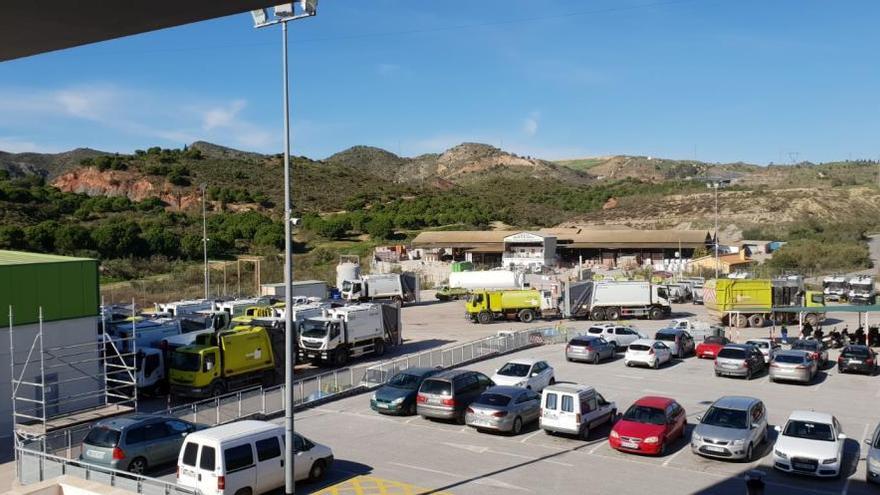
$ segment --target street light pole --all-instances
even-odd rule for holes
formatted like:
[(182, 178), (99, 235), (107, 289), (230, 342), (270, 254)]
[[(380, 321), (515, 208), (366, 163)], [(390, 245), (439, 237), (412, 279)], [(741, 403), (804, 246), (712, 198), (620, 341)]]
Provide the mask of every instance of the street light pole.
[(715, 244), (715, 278), (718, 279), (719, 275), (719, 249), (718, 226), (718, 194), (719, 182), (715, 181), (713, 184), (715, 195)]
[(208, 263), (207, 244), (208, 240), (207, 236), (206, 219), (206, 184), (201, 184), (202, 198), (203, 229), (203, 245), (204, 267), (204, 298), (205, 300), (209, 299), (209, 288), (210, 280)]
[(290, 166), (289, 86), (288, 75), (288, 33), (287, 22), (316, 15), (317, 0), (298, 0), (302, 12), (296, 15), (293, 3), (275, 6), (274, 13), (276, 19), (270, 20), (266, 9), (251, 11), (257, 29), (277, 24), (282, 24), (282, 67), (284, 150), (283, 157), (284, 179), (284, 228), (285, 234), (284, 291), (285, 359), (284, 415), (285, 435), (285, 495), (293, 495), (295, 490), (294, 467), (295, 460), (294, 437), (294, 376), (295, 358), (294, 351), (296, 334), (292, 319), (293, 264), (292, 245), (292, 173)]

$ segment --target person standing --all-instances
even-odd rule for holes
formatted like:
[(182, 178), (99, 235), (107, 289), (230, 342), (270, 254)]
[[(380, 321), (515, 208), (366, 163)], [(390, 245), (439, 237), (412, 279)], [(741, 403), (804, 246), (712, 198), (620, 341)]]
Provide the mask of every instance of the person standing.
[(783, 343), (788, 343), (788, 331), (787, 327), (783, 324), (780, 331), (781, 338)]

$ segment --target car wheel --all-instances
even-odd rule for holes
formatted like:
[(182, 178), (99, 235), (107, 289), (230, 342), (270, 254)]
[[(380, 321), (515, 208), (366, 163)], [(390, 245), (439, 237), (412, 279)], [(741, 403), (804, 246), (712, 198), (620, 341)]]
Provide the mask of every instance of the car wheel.
[(721, 376), (720, 372), (716, 371), (715, 370), (715, 375), (716, 377), (720, 377)]
[(590, 434), (590, 430), (589, 426), (585, 426), (581, 431), (580, 434), (580, 438), (585, 441), (588, 441), (589, 439)]
[(596, 365), (599, 364), (600, 359), (599, 358), (599, 354), (597, 351), (594, 355), (592, 362), (592, 364)]
[(131, 473), (140, 475), (144, 474), (147, 468), (147, 461), (142, 457), (137, 457), (130, 462), (126, 470)]
[(666, 442), (661, 443), (661, 447), (659, 455), (661, 457), (665, 457), (667, 454), (667, 446)]
[(407, 409), (407, 414), (411, 416), (413, 416), (417, 414), (417, 407), (416, 403), (412, 403)]
[(325, 462), (322, 458), (314, 462), (309, 472), (309, 478), (311, 481), (315, 481), (319, 480), (324, 477), (326, 471)]
[(656, 370), (657, 369), (659, 368), (659, 358), (655, 359), (652, 365), (652, 368)]
[(754, 453), (753, 446), (752, 444), (749, 444), (746, 454), (745, 460), (746, 462), (750, 462), (752, 461), (754, 457)]
[(455, 420), (458, 425), (462, 425), (466, 424), (465, 417), (465, 411), (460, 412), (462, 413), (457, 414)]
[(515, 418), (512, 430), (513, 435), (518, 435), (521, 433), (522, 429), (522, 421), (520, 417), (516, 417), (518, 418)]
[(551, 376), (549, 383), (550, 386), (555, 385), (556, 382), (555, 377), (556, 376)]
[(480, 324), (488, 324), (492, 322), (493, 320), (493, 316), (491, 313), (487, 312), (480, 312), (477, 318)]

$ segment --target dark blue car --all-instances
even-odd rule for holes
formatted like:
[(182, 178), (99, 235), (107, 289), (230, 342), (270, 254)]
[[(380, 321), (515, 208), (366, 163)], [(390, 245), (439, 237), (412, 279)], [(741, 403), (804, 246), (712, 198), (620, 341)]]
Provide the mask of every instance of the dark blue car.
[(395, 375), (371, 396), (371, 408), (375, 411), (385, 414), (410, 415), (416, 415), (416, 397), (423, 380), (438, 373), (443, 370), (433, 368), (409, 368)]

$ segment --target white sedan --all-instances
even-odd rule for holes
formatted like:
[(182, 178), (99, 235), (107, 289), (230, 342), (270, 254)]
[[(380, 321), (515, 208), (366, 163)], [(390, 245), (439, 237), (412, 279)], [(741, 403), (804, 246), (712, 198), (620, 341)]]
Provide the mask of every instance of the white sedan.
[(750, 339), (745, 343), (755, 346), (760, 350), (764, 357), (765, 363), (769, 364), (777, 353), (782, 350), (782, 346), (771, 339)]
[(780, 471), (822, 477), (837, 477), (841, 475), (844, 445), (846, 437), (843, 433), (838, 420), (830, 414), (810, 411), (793, 411), (783, 428), (775, 427), (780, 433), (774, 446), (773, 457), (774, 468)]
[(491, 378), (496, 385), (503, 386), (515, 386), (529, 389), (535, 392), (539, 392), (545, 387), (555, 383), (555, 379), (554, 370), (546, 361), (533, 359), (517, 359), (508, 362), (496, 371), (496, 372)]
[(637, 364), (651, 367), (657, 369), (661, 364), (672, 361), (672, 351), (664, 342), (650, 339), (640, 339), (630, 343), (624, 356), (624, 362), (626, 366), (633, 366)]

